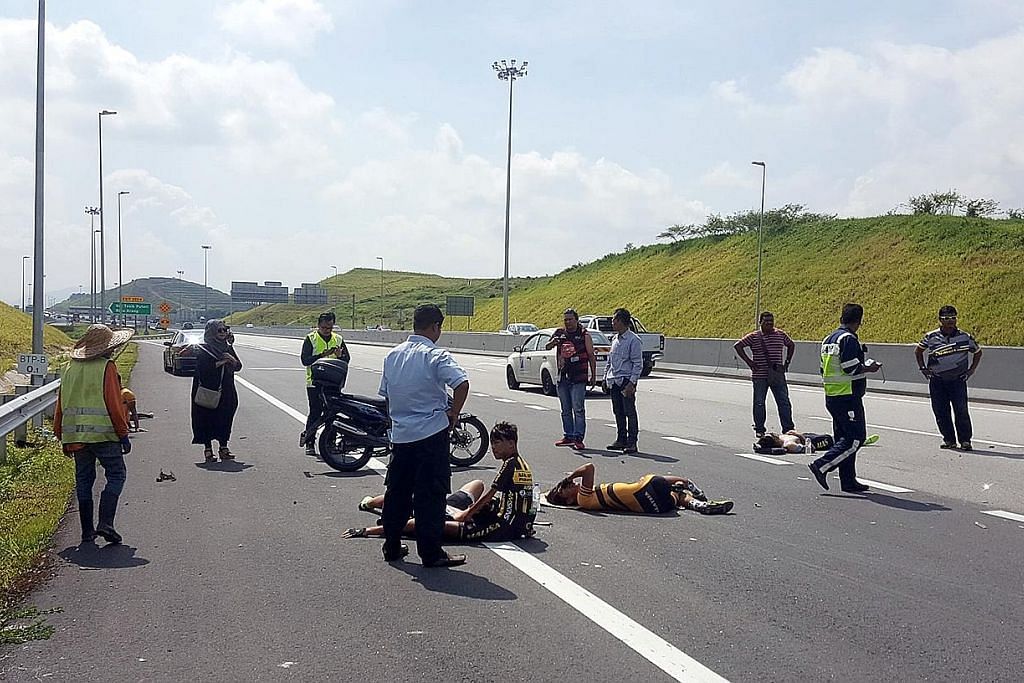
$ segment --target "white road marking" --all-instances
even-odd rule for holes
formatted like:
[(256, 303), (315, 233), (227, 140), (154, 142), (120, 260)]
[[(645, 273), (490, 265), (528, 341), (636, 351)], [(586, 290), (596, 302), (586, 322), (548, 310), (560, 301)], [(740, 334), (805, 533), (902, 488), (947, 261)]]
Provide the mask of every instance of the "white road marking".
[(507, 403), (518, 403), (518, 401), (512, 399), (500, 398), (495, 398), (494, 400), (498, 402)]
[[(484, 545), (622, 642), (677, 681), (692, 683), (728, 682), (717, 674), (599, 598), (533, 556), (514, 545), (503, 543), (484, 543)], [(305, 415), (239, 376), (236, 381), (301, 423), (305, 423)], [(386, 466), (376, 458), (371, 458), (368, 466), (383, 476), (386, 474)]]
[[(858, 476), (857, 481), (875, 488), (894, 493), (908, 493), (913, 492), (913, 490), (899, 486), (891, 485), (871, 480)], [(832, 477), (838, 481), (839, 477), (837, 474)]]
[(736, 453), (737, 456), (770, 464), (777, 465), (788, 465), (792, 464), (791, 462), (770, 457), (758, 454), (742, 453)]
[(986, 511), (984, 509), (981, 513), (993, 516), (1006, 519), (1020, 522), (1024, 522), (1024, 515), (1023, 515), (1002, 510), (990, 510)]
[[(942, 438), (940, 434), (926, 431), (873, 424), (874, 425), (868, 425), (869, 429), (881, 429), (899, 432), (921, 435), (938, 438)], [(981, 443), (1012, 448), (1024, 449), (1024, 445), (986, 440), (974, 438), (973, 442)], [(827, 417), (811, 416), (811, 419), (828, 422), (832, 422), (832, 417)]]
[(485, 543), (483, 544), (507, 562), (512, 565), (656, 666), (676, 681), (697, 682), (722, 682), (727, 680), (582, 587), (515, 545), (504, 543)]
[(477, 365), (493, 367), (502, 367), (502, 368), (506, 367), (506, 363), (486, 362), (478, 362)]
[(543, 406), (530, 404), (526, 404), (525, 407), (531, 409), (541, 411), (546, 411), (551, 410), (550, 408)]
[(680, 437), (670, 436), (662, 436), (663, 439), (692, 446), (706, 446), (707, 444), (697, 441)]
[(244, 371), (298, 371), (300, 372), (306, 369), (303, 367), (246, 367)]
[(604, 423), (604, 426), (607, 427), (612, 428), (616, 428), (617, 430), (618, 425), (615, 423)]
[(486, 398), (491, 396), (489, 394), (477, 392), (473, 392), (473, 395), (477, 397), (482, 397)]

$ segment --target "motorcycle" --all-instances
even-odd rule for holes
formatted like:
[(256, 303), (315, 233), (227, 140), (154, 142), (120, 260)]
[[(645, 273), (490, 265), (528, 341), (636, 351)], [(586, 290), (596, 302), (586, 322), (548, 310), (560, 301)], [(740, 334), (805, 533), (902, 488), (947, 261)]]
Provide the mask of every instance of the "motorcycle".
[[(350, 472), (363, 468), (372, 457), (390, 456), (391, 448), (389, 433), (391, 424), (384, 398), (342, 393), (347, 377), (348, 363), (335, 359), (320, 359), (312, 365), (313, 385), (319, 390), (325, 406), (324, 419), (313, 429), (323, 428), (318, 439), (318, 452), (324, 462), (337, 471)], [(489, 449), (489, 438), (487, 428), (479, 418), (469, 413), (460, 413), (450, 432), (450, 463), (457, 467), (468, 467), (480, 461)]]

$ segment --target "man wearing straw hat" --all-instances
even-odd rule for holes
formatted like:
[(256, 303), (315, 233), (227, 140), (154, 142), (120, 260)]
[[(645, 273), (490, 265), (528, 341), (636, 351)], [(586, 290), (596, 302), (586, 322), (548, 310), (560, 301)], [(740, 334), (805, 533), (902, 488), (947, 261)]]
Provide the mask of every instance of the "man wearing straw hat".
[[(113, 331), (104, 324), (93, 324), (76, 344), (70, 354), (71, 360), (62, 377), (54, 419), (54, 433), (62, 442), (64, 452), (75, 459), (76, 488), (83, 543), (92, 543), (97, 535), (112, 543), (120, 543), (122, 539), (113, 526), (118, 500), (126, 480), (126, 467), (123, 455), (131, 451), (128, 423), (121, 397), (121, 388), (116, 366), (110, 357), (132, 337), (133, 331)], [(102, 465), (107, 480), (100, 498), (98, 523), (94, 528), (92, 488), (96, 480), (96, 461)]]

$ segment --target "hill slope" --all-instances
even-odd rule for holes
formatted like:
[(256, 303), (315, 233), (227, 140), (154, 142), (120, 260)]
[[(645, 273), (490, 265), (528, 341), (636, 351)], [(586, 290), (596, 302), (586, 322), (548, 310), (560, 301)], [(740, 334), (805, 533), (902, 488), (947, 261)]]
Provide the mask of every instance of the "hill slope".
[[(814, 223), (764, 234), (762, 309), (773, 310), (779, 325), (797, 339), (820, 339), (835, 327), (842, 304), (851, 300), (865, 305), (865, 322), (860, 335), (865, 341), (911, 342), (919, 340), (924, 331), (935, 328), (938, 306), (948, 303), (958, 307), (962, 326), (976, 335), (982, 344), (1024, 346), (1024, 221), (937, 216), (888, 216)], [(581, 313), (609, 313), (617, 306), (627, 306), (651, 329), (673, 336), (735, 338), (753, 328), (756, 273), (756, 232), (720, 238), (707, 238), (644, 247), (568, 270), (548, 280), (516, 292), (510, 303), (511, 318), (544, 326), (558, 324), (564, 307), (573, 306)], [(479, 302), (473, 329), (498, 329), (501, 318), (501, 299)]]
[[(0, 303), (0, 377), (16, 365), (17, 354), (31, 352), (32, 328), (32, 316), (21, 312), (5, 304)], [(73, 345), (73, 341), (62, 332), (44, 324), (44, 346), (46, 351), (51, 354)]]
[[(230, 295), (210, 287), (177, 278), (152, 277), (134, 280), (125, 284), (122, 293), (126, 295), (140, 296), (153, 305), (153, 313), (155, 317), (160, 317), (156, 307), (165, 300), (173, 306), (172, 320), (178, 321), (178, 315), (184, 315), (183, 320), (196, 319), (203, 314), (205, 301), (208, 296), (210, 317), (220, 317), (229, 313), (231, 302)], [(90, 293), (72, 295), (66, 300), (53, 306), (54, 310), (65, 314), (70, 306), (89, 307)], [(108, 304), (120, 300), (117, 287), (106, 290), (106, 300)]]

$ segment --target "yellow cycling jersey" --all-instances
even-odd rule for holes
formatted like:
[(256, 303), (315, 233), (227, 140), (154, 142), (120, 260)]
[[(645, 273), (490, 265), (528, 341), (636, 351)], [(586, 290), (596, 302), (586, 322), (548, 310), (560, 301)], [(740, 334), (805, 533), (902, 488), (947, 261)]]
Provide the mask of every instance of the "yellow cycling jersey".
[(577, 504), (584, 509), (598, 511), (606, 510), (650, 514), (662, 514), (675, 509), (675, 499), (672, 495), (670, 484), (663, 476), (648, 474), (633, 483), (615, 483), (597, 484), (593, 490), (581, 488), (577, 496)]

